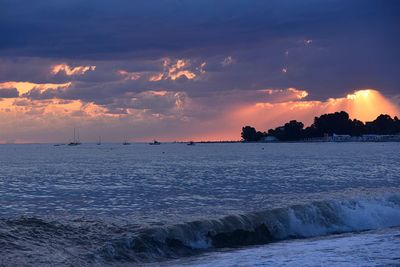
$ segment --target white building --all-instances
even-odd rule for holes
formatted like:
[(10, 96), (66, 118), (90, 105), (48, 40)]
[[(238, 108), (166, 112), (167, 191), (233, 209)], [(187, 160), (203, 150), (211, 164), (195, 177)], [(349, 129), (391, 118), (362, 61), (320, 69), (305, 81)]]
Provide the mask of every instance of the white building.
[(274, 136), (266, 136), (264, 139), (265, 142), (276, 142), (279, 140)]
[(333, 134), (332, 138), (331, 136), (331, 141), (336, 142), (341, 142), (352, 141), (352, 137), (349, 135), (341, 135)]

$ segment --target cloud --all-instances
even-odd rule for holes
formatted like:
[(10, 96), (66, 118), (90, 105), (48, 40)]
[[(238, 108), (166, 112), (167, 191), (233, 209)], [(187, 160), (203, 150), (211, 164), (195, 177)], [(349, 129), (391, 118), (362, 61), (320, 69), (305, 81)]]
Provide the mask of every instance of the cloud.
[(125, 95), (126, 97), (116, 98), (110, 103), (103, 105), (110, 113), (119, 114), (130, 114), (134, 115), (140, 112), (145, 112), (150, 115), (163, 116), (179, 116), (181, 112), (185, 109), (189, 101), (190, 101), (188, 97), (184, 92), (162, 91), (145, 91), (136, 94), (132, 93)]
[(96, 67), (97, 66), (82, 66), (70, 67), (69, 65), (65, 64), (60, 64), (52, 66), (51, 71), (51, 73), (55, 75), (56, 74), (62, 73), (68, 76), (78, 75), (82, 75), (89, 71), (95, 71)]
[[(390, 1), (384, 5), (375, 1), (340, 1), (336, 0), (325, 3), (314, 2), (311, 9), (308, 3), (288, 1), (255, 1), (250, 4), (244, 0), (232, 2), (228, 0), (216, 2), (211, 0), (199, 1), (188, 1), (170, 0), (161, 2), (154, 0), (143, 2), (121, 0), (118, 5), (112, 5), (108, 1), (86, 2), (59, 0), (56, 4), (51, 0), (41, 1), (41, 4), (27, 3), (17, 0), (3, 3), (3, 10), (7, 10), (2, 16), (4, 42), (1, 47), (14, 55), (32, 55), (38, 57), (105, 57), (112, 58), (132, 55), (159, 56), (168, 52), (193, 51), (206, 48), (209, 54), (271, 38), (281, 38), (288, 35), (305, 36), (331, 36), (339, 31), (348, 32), (359, 24), (365, 26), (362, 22), (374, 25), (381, 19), (391, 22), (396, 22), (396, 11), (399, 5), (394, 1)], [(20, 8), (21, 4), (25, 4), (24, 12)], [(31, 40), (24, 43), (20, 40)], [(155, 4), (158, 8), (154, 9)]]
[(28, 93), (32, 90), (35, 90), (41, 92), (47, 90), (53, 90), (61, 88), (67, 88), (72, 85), (71, 84), (70, 82), (66, 83), (59, 84), (45, 83), (41, 83), (23, 82), (10, 81), (6, 82), (0, 83), (0, 88), (12, 89), (16, 88), (19, 93), (20, 94), (24, 94)]
[(226, 67), (235, 63), (235, 61), (232, 56), (229, 56), (225, 58), (224, 59), (221, 63), (222, 66), (225, 67)]
[(130, 72), (123, 70), (118, 70), (117, 73), (122, 76), (125, 78), (123, 79), (130, 80), (137, 80), (141, 78), (141, 73), (137, 72)]
[(304, 42), (305, 45), (311, 45), (313, 42), (313, 40), (311, 39), (305, 39)]
[(289, 88), (285, 89), (269, 89), (259, 90), (269, 95), (274, 96), (280, 95), (281, 99), (282, 102), (282, 97), (285, 97), (286, 100), (298, 99), (302, 99), (306, 98), (309, 94), (308, 92), (304, 90), (300, 90), (295, 88)]
[(17, 89), (15, 88), (0, 88), (0, 98), (15, 98), (19, 96), (19, 93)]
[[(165, 58), (163, 61), (164, 72), (155, 74), (150, 77), (149, 81), (159, 81), (163, 79), (169, 79), (173, 81), (179, 79), (183, 77), (189, 80), (193, 80), (200, 74), (204, 74), (205, 72), (203, 68), (205, 67), (205, 63), (201, 63), (197, 68), (196, 66), (194, 70), (191, 70), (192, 64), (190, 60), (186, 59), (179, 59), (174, 62), (169, 58)], [(195, 71), (199, 72), (196, 75)]]

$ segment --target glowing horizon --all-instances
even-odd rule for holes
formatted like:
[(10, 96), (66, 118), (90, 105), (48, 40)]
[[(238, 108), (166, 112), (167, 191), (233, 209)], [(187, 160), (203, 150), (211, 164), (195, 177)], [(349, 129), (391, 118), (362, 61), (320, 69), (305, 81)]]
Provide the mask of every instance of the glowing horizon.
[[(171, 105), (175, 105), (176, 113), (169, 116), (155, 113), (149, 115), (146, 110), (132, 110), (125, 114), (113, 114), (108, 110), (100, 105), (92, 103), (85, 103), (79, 100), (64, 100), (55, 98), (51, 99), (37, 100), (28, 99), (24, 95), (14, 98), (3, 99), (0, 103), (0, 116), (3, 129), (12, 128), (19, 134), (23, 136), (23, 131), (30, 129), (35, 134), (29, 138), (9, 139), (2, 137), (0, 143), (26, 143), (47, 142), (40, 139), (40, 133), (48, 131), (62, 133), (63, 138), (50, 138), (48, 142), (60, 142), (68, 137), (70, 129), (74, 127), (81, 128), (83, 138), (90, 142), (99, 132), (93, 133), (89, 128), (94, 127), (100, 129), (107, 127), (113, 129), (122, 129), (125, 122), (133, 126), (142, 124), (155, 125), (164, 121), (177, 120), (188, 127), (185, 131), (181, 133), (170, 131), (164, 132), (160, 130), (141, 136), (133, 131), (128, 137), (129, 141), (145, 142), (152, 139), (163, 141), (185, 141), (189, 140), (200, 141), (239, 140), (241, 126), (250, 125), (262, 131), (282, 125), (286, 122), (294, 119), (303, 122), (307, 127), (313, 122), (313, 118), (322, 114), (343, 111), (347, 111), (352, 119), (358, 119), (364, 122), (371, 121), (381, 114), (387, 114), (393, 117), (399, 115), (400, 108), (377, 90), (373, 89), (364, 89), (356, 90), (340, 98), (329, 98), (324, 101), (304, 99), (311, 96), (307, 91), (294, 88), (286, 89), (271, 89), (257, 90), (252, 94), (266, 94), (275, 101), (269, 102), (258, 102), (238, 104), (222, 111), (214, 117), (200, 122), (197, 118), (186, 117), (185, 113), (193, 112), (193, 109), (202, 109), (201, 104), (178, 92), (160, 91), (148, 91), (132, 97), (132, 101), (149, 101), (170, 99)], [(27, 82), (23, 83), (10, 82), (5, 84), (9, 87), (16, 86), (18, 90), (27, 94), (32, 90), (42, 88), (41, 90), (62, 88), (67, 90), (72, 84), (54, 84), (40, 85)], [(106, 131), (104, 140), (118, 141), (121, 130), (114, 135)], [(9, 131), (7, 135), (12, 136), (13, 131)], [(12, 120), (19, 122), (19, 127)], [(178, 113), (181, 117), (176, 117)]]

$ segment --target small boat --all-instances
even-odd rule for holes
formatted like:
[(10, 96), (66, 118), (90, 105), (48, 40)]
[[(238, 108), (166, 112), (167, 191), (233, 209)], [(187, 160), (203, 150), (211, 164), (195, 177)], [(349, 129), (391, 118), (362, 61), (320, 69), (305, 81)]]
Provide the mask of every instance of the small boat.
[(69, 143), (68, 142), (68, 146), (76, 146), (81, 145), (81, 141), (80, 143), (79, 138), (76, 138), (76, 130), (74, 127), (74, 134), (73, 141)]
[(195, 142), (193, 141), (190, 141), (190, 142), (186, 144), (191, 146), (195, 145)]
[(160, 145), (161, 143), (159, 141), (155, 140), (152, 142), (148, 144), (153, 145)]
[(55, 144), (52, 146), (62, 146), (66, 144), (64, 144)]

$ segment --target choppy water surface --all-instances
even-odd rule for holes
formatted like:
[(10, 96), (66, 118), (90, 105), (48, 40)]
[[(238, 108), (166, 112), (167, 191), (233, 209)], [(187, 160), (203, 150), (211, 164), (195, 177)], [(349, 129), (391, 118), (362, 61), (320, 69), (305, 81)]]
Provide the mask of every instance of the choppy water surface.
[[(42, 145), (1, 145), (0, 151), (0, 264), (7, 265), (51, 264), (102, 265), (162, 262), (167, 265), (169, 259), (182, 257), (186, 260), (198, 255), (217, 255), (219, 250), (265, 244), (278, 244), (285, 240), (308, 238), (400, 226), (400, 143), (313, 143), (309, 144), (198, 144), (192, 147), (181, 144), (163, 144), (159, 146), (140, 144), (125, 146), (115, 144), (95, 145), (85, 144), (77, 147)], [(239, 255), (244, 251), (234, 249), (230, 253)], [(400, 231), (393, 230), (393, 236), (399, 238)], [(256, 249), (272, 249), (269, 245)], [(266, 265), (271, 254), (263, 261)], [(293, 243), (294, 249), (299, 247), (298, 243)], [(384, 255), (374, 262), (378, 264)], [(295, 253), (287, 256), (294, 259)]]

